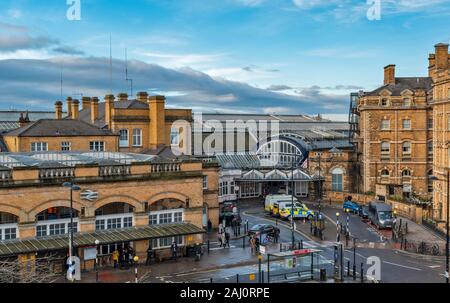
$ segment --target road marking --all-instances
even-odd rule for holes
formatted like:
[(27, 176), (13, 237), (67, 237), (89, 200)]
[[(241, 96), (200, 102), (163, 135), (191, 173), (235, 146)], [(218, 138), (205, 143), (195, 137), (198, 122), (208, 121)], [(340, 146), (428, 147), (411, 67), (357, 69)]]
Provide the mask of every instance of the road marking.
[(404, 268), (418, 271), (422, 271), (422, 269), (411, 267), (403, 265), (390, 262), (384, 261), (383, 262), (383, 263), (391, 265), (400, 267)]
[(217, 271), (217, 269), (212, 269), (214, 270), (200, 271), (196, 272), (192, 272), (180, 274), (176, 274), (177, 277), (186, 276), (196, 274), (201, 274), (213, 272)]
[(442, 266), (440, 265), (433, 265), (431, 266), (428, 267), (434, 269), (436, 268), (440, 268)]

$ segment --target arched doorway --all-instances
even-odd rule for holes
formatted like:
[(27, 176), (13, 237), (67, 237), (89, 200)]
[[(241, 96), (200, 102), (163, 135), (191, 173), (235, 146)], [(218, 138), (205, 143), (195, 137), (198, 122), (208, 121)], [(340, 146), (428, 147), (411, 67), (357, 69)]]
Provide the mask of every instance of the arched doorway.
[(0, 212), (0, 241), (15, 240), (18, 236), (18, 227), (19, 217), (13, 214), (8, 213), (4, 212)]
[[(52, 207), (41, 212), (36, 215), (36, 237), (42, 237), (67, 234), (70, 232), (70, 208), (66, 207)], [(73, 222), (73, 229), (74, 233), (78, 232), (79, 228), (79, 212), (75, 209), (72, 210)]]

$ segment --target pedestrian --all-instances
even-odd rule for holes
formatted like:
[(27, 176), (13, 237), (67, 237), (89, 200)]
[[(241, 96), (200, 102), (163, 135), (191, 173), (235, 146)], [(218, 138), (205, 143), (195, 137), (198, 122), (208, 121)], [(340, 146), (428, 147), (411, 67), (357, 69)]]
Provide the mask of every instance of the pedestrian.
[(259, 254), (260, 248), (260, 241), (258, 237), (256, 237), (255, 240), (255, 246), (256, 254)]
[(229, 243), (230, 239), (230, 233), (226, 232), (225, 233), (225, 249), (226, 247), (230, 248), (230, 241)]
[(236, 237), (237, 235), (237, 231), (236, 229), (237, 225), (237, 221), (235, 216), (234, 216), (231, 222), (231, 226), (233, 231), (234, 236)]
[(275, 243), (278, 243), (279, 241), (279, 235), (280, 231), (279, 230), (275, 230), (274, 237)]
[(120, 250), (121, 253), (120, 258), (121, 268), (124, 268), (126, 266), (127, 254), (127, 249), (125, 248)]
[(172, 258), (172, 259), (177, 260), (177, 255), (178, 247), (176, 242), (174, 241), (171, 246)]
[(147, 266), (150, 265), (153, 258), (153, 249), (151, 243), (150, 243), (148, 248), (147, 251), (147, 255), (146, 264)]
[(224, 230), (221, 235), (221, 242), (223, 247), (226, 247), (226, 230)]
[(208, 233), (210, 233), (212, 229), (212, 223), (210, 219), (208, 219), (207, 225), (207, 229)]
[(242, 219), (238, 214), (237, 221), (237, 227), (238, 231), (238, 235), (239, 237), (241, 233), (241, 229)]
[(223, 230), (223, 225), (221, 222), (218, 227), (218, 230), (219, 234), (222, 234)]
[(252, 254), (255, 252), (256, 244), (255, 237), (253, 234), (250, 239), (251, 252)]
[(112, 259), (114, 267), (114, 269), (117, 269), (118, 268), (119, 258), (119, 251), (116, 249), (115, 249), (112, 254)]
[(135, 254), (133, 249), (130, 247), (129, 246), (128, 261), (128, 262), (131, 267), (134, 263), (134, 258)]
[(218, 234), (218, 239), (220, 246), (221, 248), (223, 244), (222, 239), (222, 235), (219, 231)]

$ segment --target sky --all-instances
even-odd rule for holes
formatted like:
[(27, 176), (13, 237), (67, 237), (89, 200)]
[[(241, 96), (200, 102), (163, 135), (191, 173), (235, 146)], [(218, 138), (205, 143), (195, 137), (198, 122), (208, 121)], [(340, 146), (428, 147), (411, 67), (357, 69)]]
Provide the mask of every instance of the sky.
[[(427, 55), (434, 51), (434, 45), (441, 42), (450, 42), (450, 0), (128, 0), (1, 0), (0, 5), (0, 110), (16, 109), (52, 110), (55, 101), (66, 97), (97, 96), (101, 98), (108, 93), (131, 92), (130, 82), (126, 81), (125, 67), (128, 66), (128, 78), (133, 79), (133, 93), (140, 91), (166, 95), (168, 107), (192, 108), (196, 111), (283, 114), (320, 114), (335, 119), (345, 119), (348, 113), (350, 92), (361, 90), (369, 91), (383, 85), (383, 67), (392, 63), (397, 64), (397, 76), (427, 76)], [(113, 58), (110, 69), (110, 50)]]

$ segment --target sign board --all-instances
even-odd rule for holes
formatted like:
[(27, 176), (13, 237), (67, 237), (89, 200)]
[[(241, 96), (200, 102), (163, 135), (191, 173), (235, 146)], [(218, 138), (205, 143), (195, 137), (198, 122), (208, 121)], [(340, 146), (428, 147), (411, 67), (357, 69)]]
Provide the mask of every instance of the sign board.
[(266, 246), (262, 245), (260, 245), (259, 250), (260, 248), (260, 252), (263, 256), (264, 255), (267, 253), (267, 249)]
[(99, 193), (95, 191), (90, 190), (86, 190), (80, 193), (80, 197), (82, 200), (86, 200), (92, 202), (93, 202), (99, 199)]
[(84, 249), (84, 260), (95, 260), (97, 257), (97, 251), (96, 247), (89, 247)]

